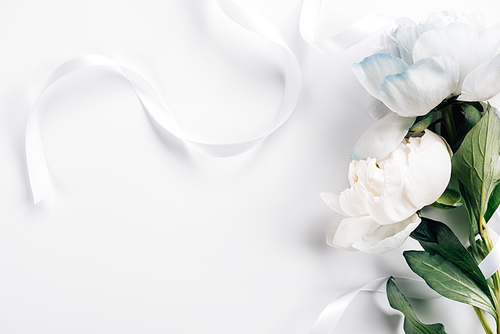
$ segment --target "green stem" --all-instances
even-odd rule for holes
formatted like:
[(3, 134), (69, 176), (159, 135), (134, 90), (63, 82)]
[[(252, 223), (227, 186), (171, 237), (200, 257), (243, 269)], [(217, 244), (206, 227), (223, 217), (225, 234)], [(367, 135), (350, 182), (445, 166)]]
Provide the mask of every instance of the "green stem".
[[(495, 294), (496, 304), (496, 309), (497, 317), (496, 321), (497, 327), (497, 334), (500, 334), (500, 310), (498, 304), (500, 300), (500, 272), (496, 271), (492, 276), (493, 284), (493, 289)], [(480, 234), (485, 246), (487, 253), (488, 253), (492, 250), (494, 246), (487, 226), (484, 217), (481, 218), (479, 229)]]
[(490, 236), (486, 221), (485, 221), (484, 217), (481, 217), (480, 219), (479, 232), (484, 243), (487, 251), (489, 253), (493, 248), (493, 243)]
[(494, 334), (482, 310), (476, 307), (473, 307), (480, 322), (486, 334)]
[(445, 127), (449, 138), (449, 142), (450, 146), (453, 146), (455, 142), (456, 138), (456, 129), (452, 112), (452, 110), (451, 106), (447, 106), (440, 111), (442, 111), (442, 115), (444, 122)]

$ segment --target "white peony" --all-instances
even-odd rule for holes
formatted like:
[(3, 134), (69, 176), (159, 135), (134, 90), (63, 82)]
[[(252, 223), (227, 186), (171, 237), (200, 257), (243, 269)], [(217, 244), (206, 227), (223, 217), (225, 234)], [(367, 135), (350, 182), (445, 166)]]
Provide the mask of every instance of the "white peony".
[[(458, 18), (452, 10), (433, 14), (425, 23), (411, 26), (400, 26), (384, 37), (383, 53), (377, 53), (352, 66), (355, 75), (368, 92), (386, 106), (385, 110), (375, 103), (369, 103), (375, 109), (369, 113), (381, 119), (392, 111), (396, 116), (391, 118), (391, 123), (387, 131), (395, 131), (392, 142), (379, 142), (390, 151), (403, 138), (411, 119), (426, 114), (445, 100), (454, 97), (462, 101), (485, 101), (496, 95), (500, 90), (500, 23), (486, 28), (484, 16), (464, 14)], [(359, 142), (353, 153), (353, 159), (366, 159), (374, 144), (367, 142)]]
[(341, 220), (332, 224), (327, 235), (327, 243), (334, 247), (349, 250), (359, 250), (372, 253), (383, 253), (399, 247), (421, 221), (416, 212), (425, 206), (434, 203), (446, 189), (451, 175), (451, 160), (447, 145), (439, 136), (428, 130), (422, 137), (405, 139), (388, 155), (382, 159), (369, 158), (369, 159), (351, 162), (349, 170), (349, 177), (350, 187), (342, 192), (340, 196), (330, 193), (322, 193), (321, 196), (328, 205), (343, 216)]

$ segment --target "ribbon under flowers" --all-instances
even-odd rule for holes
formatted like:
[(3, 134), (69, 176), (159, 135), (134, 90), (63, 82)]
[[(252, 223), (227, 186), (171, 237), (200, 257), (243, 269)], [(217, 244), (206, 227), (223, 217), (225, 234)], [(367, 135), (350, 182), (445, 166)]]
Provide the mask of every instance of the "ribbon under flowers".
[[(309, 334), (330, 334), (333, 330), (347, 308), (360, 292), (386, 293), (385, 287), (388, 277), (383, 277), (371, 281), (361, 287), (343, 294), (338, 297), (325, 307), (314, 324)], [(429, 288), (424, 281), (406, 278), (396, 278), (398, 286), (401, 287), (405, 295), (411, 298), (424, 299), (431, 299), (440, 298), (440, 295)], [(494, 247), (479, 265), (481, 271), (486, 279), (490, 278), (496, 271), (500, 270), (500, 237), (491, 229), (493, 237), (497, 239)]]
[[(493, 238), (497, 238), (495, 244), (493, 248), (478, 266), (486, 279), (490, 278), (496, 271), (500, 270), (500, 238), (492, 228), (489, 228), (490, 232)], [(495, 217), (498, 219), (498, 216)]]
[[(343, 314), (352, 301), (357, 297), (360, 292), (386, 293), (385, 287), (388, 277), (384, 277), (373, 280), (361, 287), (348, 292), (338, 297), (325, 308), (315, 322), (309, 334), (331, 334)], [(432, 290), (430, 290), (424, 281), (406, 278), (396, 278), (398, 285), (404, 288), (405, 294), (410, 297), (421, 299), (433, 299), (441, 297)]]

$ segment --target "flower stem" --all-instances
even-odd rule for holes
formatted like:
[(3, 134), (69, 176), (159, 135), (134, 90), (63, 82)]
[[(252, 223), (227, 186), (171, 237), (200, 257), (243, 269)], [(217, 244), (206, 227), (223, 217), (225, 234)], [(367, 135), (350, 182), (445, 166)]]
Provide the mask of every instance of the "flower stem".
[(476, 307), (473, 307), (480, 322), (486, 334), (494, 334), (482, 310)]
[[(495, 305), (497, 316), (496, 322), (497, 326), (497, 334), (500, 334), (500, 311), (498, 303), (500, 300), (500, 272), (496, 271), (492, 276), (493, 284), (493, 288), (497, 305)], [(494, 246), (487, 226), (484, 217), (481, 217), (480, 225), (479, 228), (480, 234), (486, 248), (487, 253), (490, 253)]]
[(449, 141), (449, 145), (452, 146), (454, 145), (456, 138), (456, 129), (452, 112), (452, 110), (451, 106), (447, 106), (441, 110), (442, 112), (442, 116), (448, 137)]

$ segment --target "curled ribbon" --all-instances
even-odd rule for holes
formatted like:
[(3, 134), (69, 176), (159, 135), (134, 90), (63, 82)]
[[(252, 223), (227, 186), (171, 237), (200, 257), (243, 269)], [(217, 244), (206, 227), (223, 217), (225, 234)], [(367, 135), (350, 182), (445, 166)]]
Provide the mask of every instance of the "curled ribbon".
[(96, 67), (118, 69), (124, 77), (131, 85), (146, 110), (159, 125), (178, 138), (191, 144), (202, 151), (212, 156), (219, 157), (228, 157), (237, 155), (245, 152), (252, 148), (280, 127), (289, 117), (296, 106), (301, 89), (301, 76), (300, 67), (297, 60), (277, 28), (262, 16), (229, 0), (216, 0), (219, 6), (225, 14), (235, 22), (249, 30), (273, 42), (283, 48), (286, 53), (286, 74), (282, 100), (271, 125), (265, 133), (247, 141), (217, 144), (203, 142), (192, 140), (185, 135), (164, 101), (150, 83), (140, 74), (106, 57), (97, 55), (88, 55), (75, 58), (61, 65), (50, 75), (29, 114), (26, 131), (26, 150), (29, 178), (35, 204), (51, 196), (49, 175), (41, 141), (39, 120), (40, 112), (38, 106), (40, 98), (47, 89), (58, 80), (74, 72), (85, 68)]
[[(300, 67), (296, 58), (279, 31), (272, 23), (260, 15), (244, 7), (229, 0), (217, 0), (217, 4), (224, 13), (236, 23), (278, 45), (286, 51), (286, 74), (283, 94), (280, 106), (271, 125), (264, 134), (243, 142), (214, 144), (192, 140), (186, 137), (165, 103), (157, 92), (145, 78), (133, 70), (123, 66), (106, 57), (95, 55), (88, 55), (73, 59), (62, 65), (53, 72), (45, 84), (28, 117), (26, 133), (26, 150), (29, 178), (35, 204), (51, 196), (49, 177), (41, 140), (39, 126), (40, 112), (38, 108), (38, 102), (46, 89), (58, 80), (74, 71), (90, 67), (109, 67), (118, 68), (123, 75), (130, 83), (148, 113), (165, 129), (181, 140), (189, 143), (210, 155), (218, 157), (227, 157), (240, 154), (252, 148), (280, 127), (289, 117), (295, 108), (301, 89), (301, 78)], [(366, 16), (337, 34), (323, 41), (316, 41), (315, 36), (317, 21), (321, 8), (322, 0), (304, 0), (300, 17), (300, 30), (304, 39), (315, 48), (321, 52), (338, 52), (356, 44), (396, 19), (393, 15), (382, 12), (375, 12)]]
[(375, 11), (364, 16), (352, 24), (335, 34), (323, 40), (318, 40), (317, 35), (317, 30), (318, 22), (323, 2), (323, 0), (304, 0), (300, 16), (299, 28), (302, 36), (308, 43), (320, 53), (324, 54), (329, 53), (336, 53), (342, 51), (359, 43), (381, 29), (394, 22), (398, 24), (416, 24), (411, 19), (397, 16), (384, 11)]
[[(374, 292), (385, 293), (384, 284), (389, 277), (384, 277), (373, 280), (361, 287), (348, 292), (338, 297), (327, 306), (318, 317), (309, 334), (327, 334), (331, 333), (340, 319), (344, 312), (357, 295), (361, 292)], [(438, 298), (441, 296), (429, 288), (424, 281), (405, 278), (396, 278), (398, 287), (402, 290), (404, 295), (411, 298), (422, 299), (431, 299)], [(478, 266), (486, 279), (492, 276), (496, 271), (500, 270), (500, 237), (490, 228), (490, 232), (494, 238), (497, 238), (494, 248), (490, 252)]]
[(486, 279), (490, 278), (494, 273), (500, 269), (500, 246), (499, 244), (500, 238), (496, 243), (492, 250), (490, 252), (483, 260), (479, 265), (479, 267)]
[[(309, 334), (327, 334), (331, 333), (347, 308), (350, 304), (360, 292), (367, 292), (386, 293), (385, 288), (385, 284), (390, 277), (384, 277), (373, 280), (361, 287), (348, 292), (338, 297), (325, 308), (315, 322)], [(405, 295), (409, 297), (421, 299), (430, 299), (439, 298), (438, 294), (428, 288), (424, 281), (406, 278), (396, 278), (398, 286), (403, 290)]]
[[(490, 278), (494, 273), (500, 269), (500, 239), (495, 231), (491, 228), (489, 228), (490, 233), (492, 237), (496, 239), (495, 244), (493, 248), (483, 260), (479, 265), (479, 267), (486, 279)], [(498, 218), (498, 216), (494, 215)], [(497, 213), (498, 215), (498, 210)]]

